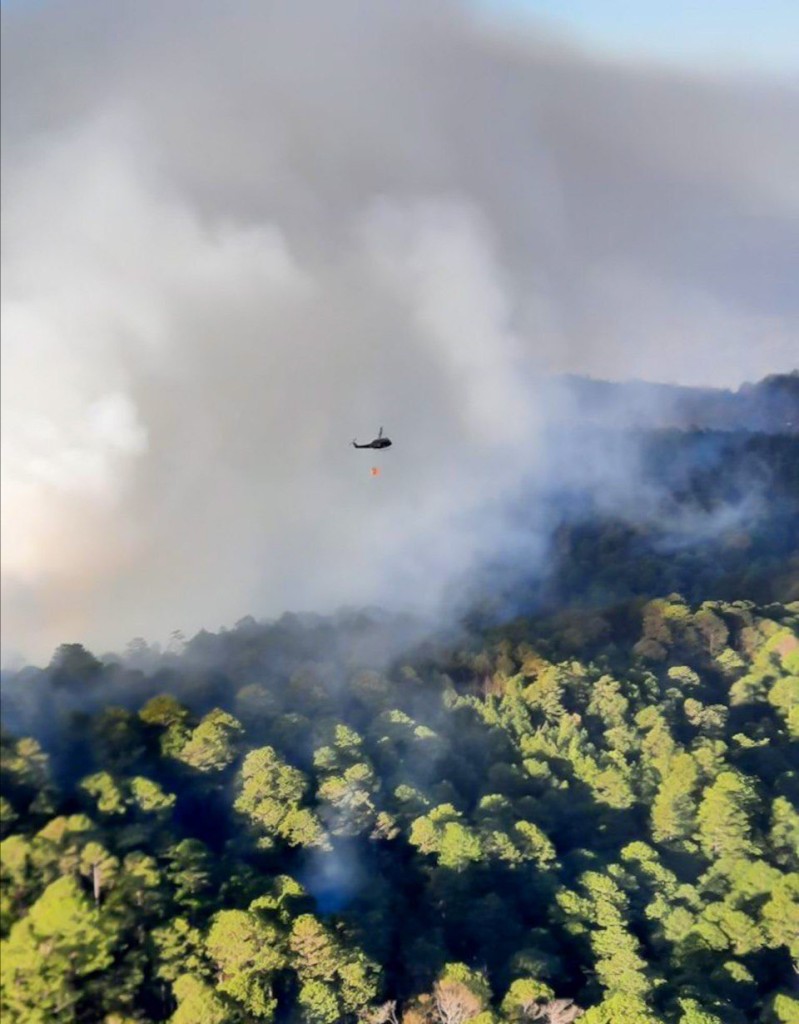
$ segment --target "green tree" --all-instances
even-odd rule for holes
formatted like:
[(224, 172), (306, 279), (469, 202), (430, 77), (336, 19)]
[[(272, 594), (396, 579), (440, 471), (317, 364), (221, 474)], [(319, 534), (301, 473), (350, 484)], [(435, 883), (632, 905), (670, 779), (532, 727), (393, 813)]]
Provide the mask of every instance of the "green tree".
[(341, 1008), (335, 993), (331, 986), (320, 980), (312, 978), (302, 984), (299, 993), (298, 1000), (302, 1013), (303, 1020), (309, 1024), (334, 1024), (341, 1020)]
[(120, 815), (126, 812), (126, 802), (124, 794), (119, 784), (109, 772), (103, 771), (83, 779), (80, 784), (80, 789), (92, 798), (97, 811), (104, 815)]
[(212, 862), (209, 850), (201, 841), (194, 839), (184, 839), (168, 850), (165, 857), (167, 863), (166, 876), (173, 888), (175, 901), (190, 915), (201, 908), (212, 883)]
[(233, 1024), (235, 1018), (227, 1004), (219, 998), (212, 987), (202, 980), (189, 974), (182, 974), (174, 982), (173, 991), (178, 1004), (176, 1011), (170, 1019), (170, 1024)]
[(5, 836), (13, 823), (21, 815), (43, 815), (52, 811), (55, 794), (50, 775), (49, 758), (35, 739), (31, 738), (14, 739), (3, 732), (0, 736), (0, 786), (3, 796), (2, 829)]
[(761, 911), (761, 922), (770, 946), (774, 949), (785, 945), (795, 962), (799, 963), (799, 874), (793, 873), (781, 877), (770, 888), (767, 901), (763, 903)]
[(28, 907), (40, 893), (42, 885), (41, 873), (35, 870), (35, 853), (32, 842), (26, 837), (19, 835), (14, 835), (0, 841), (0, 936), (6, 936), (13, 923), (23, 916)]
[(332, 812), (330, 830), (333, 834), (354, 836), (370, 830), (374, 827), (377, 814), (374, 799), (377, 783), (372, 767), (362, 761), (346, 767), (342, 774), (331, 774), (321, 782), (318, 791), (319, 798), (329, 805)]
[(501, 1008), (503, 1014), (510, 1021), (517, 1021), (522, 1022), (541, 1018), (540, 1009), (542, 1004), (549, 1001), (554, 995), (553, 990), (545, 983), (529, 978), (521, 978), (512, 982), (508, 991), (502, 1001)]
[(786, 992), (777, 992), (769, 999), (763, 1014), (764, 1024), (799, 1024), (799, 999)]
[(517, 843), (525, 859), (530, 859), (544, 870), (554, 865), (556, 854), (555, 847), (546, 834), (533, 822), (522, 820), (514, 823), (513, 830)]
[(799, 814), (788, 799), (780, 796), (772, 802), (771, 827), (768, 837), (768, 844), (776, 863), (794, 870), (799, 870)]
[(216, 708), (204, 716), (200, 722), (191, 733), (187, 741), (177, 755), (178, 759), (197, 770), (205, 772), (220, 772), (231, 764), (237, 756), (237, 740), (243, 729), (240, 723), (230, 714), (221, 709)]
[(724, 1024), (721, 1018), (715, 1014), (706, 1010), (694, 999), (687, 998), (679, 1000), (682, 1011), (682, 1013), (679, 1019), (679, 1024)]
[[(356, 1015), (366, 1011), (374, 1002), (380, 991), (380, 972), (378, 966), (359, 949), (350, 947), (336, 936), (312, 915), (304, 914), (295, 919), (289, 937), (290, 961), (301, 982), (300, 1001), (307, 1019), (313, 1021), (341, 1020), (350, 1014)], [(331, 1016), (335, 1002), (337, 1016)]]
[(289, 939), (289, 945), (299, 974), (325, 981), (331, 981), (335, 976), (338, 960), (336, 945), (333, 938), (319, 921), (312, 914), (302, 914), (294, 921)]
[(188, 974), (196, 979), (211, 976), (213, 968), (206, 954), (205, 942), (201, 931), (182, 916), (174, 916), (167, 923), (151, 931), (150, 940), (154, 948), (155, 976), (169, 982), (174, 982), (182, 975)]
[(685, 753), (681, 753), (671, 758), (668, 773), (664, 775), (654, 799), (651, 812), (652, 828), (652, 837), (657, 842), (669, 845), (684, 846), (696, 830), (696, 818), (697, 808), (695, 793), (699, 779), (698, 769), (692, 755)]
[(129, 793), (129, 803), (138, 811), (144, 814), (154, 814), (161, 815), (171, 810), (177, 801), (174, 794), (165, 792), (159, 783), (151, 779), (140, 776), (136, 776), (130, 780)]
[(588, 1009), (580, 1019), (580, 1024), (663, 1024), (662, 1018), (658, 1016), (637, 996), (617, 994), (609, 997), (599, 1005)]
[(207, 954), (217, 966), (221, 980), (218, 986), (219, 990), (234, 999), (250, 1014), (259, 1020), (272, 1020), (277, 1003), (272, 993), (272, 978), (287, 963), (284, 943), (275, 926), (264, 922), (254, 913), (238, 910), (221, 911), (215, 916), (206, 941)]
[(177, 757), (183, 749), (188, 741), (191, 733), (188, 710), (173, 697), (167, 694), (161, 694), (148, 701), (139, 712), (140, 720), (157, 735), (160, 752), (166, 757)]
[(423, 853), (436, 853), (439, 865), (459, 871), (481, 859), (482, 853), (479, 838), (462, 820), (462, 815), (450, 804), (441, 804), (413, 822), (410, 834), (410, 843), (418, 848)]
[(580, 881), (585, 896), (581, 897), (569, 892), (561, 892), (557, 898), (561, 908), (577, 923), (585, 922), (592, 951), (595, 959), (594, 968), (598, 982), (610, 994), (620, 993), (642, 998), (651, 991), (651, 982), (646, 970), (647, 965), (640, 955), (638, 943), (628, 927), (630, 911), (628, 898), (610, 874), (588, 871), (581, 876)]
[(251, 751), (245, 758), (241, 772), (239, 794), (234, 803), (235, 809), (246, 816), (259, 832), (264, 833), (259, 845), (265, 848), (271, 847), (277, 837), (293, 846), (324, 846), (327, 842), (321, 823), (311, 810), (300, 805), (308, 789), (308, 781), (301, 771), (286, 764), (272, 747), (267, 746)]
[(77, 1008), (87, 982), (111, 965), (118, 936), (117, 924), (91, 903), (73, 877), (63, 877), (50, 884), (25, 917), (13, 926), (0, 951), (0, 1005), (10, 1020), (26, 1024), (48, 1024), (52, 1021), (69, 1022), (77, 1019)]
[(725, 856), (745, 857), (753, 855), (757, 850), (752, 838), (751, 815), (757, 799), (751, 781), (738, 772), (728, 770), (720, 773), (714, 783), (705, 792), (699, 807), (697, 817), (698, 826), (697, 839), (700, 847), (709, 859)]

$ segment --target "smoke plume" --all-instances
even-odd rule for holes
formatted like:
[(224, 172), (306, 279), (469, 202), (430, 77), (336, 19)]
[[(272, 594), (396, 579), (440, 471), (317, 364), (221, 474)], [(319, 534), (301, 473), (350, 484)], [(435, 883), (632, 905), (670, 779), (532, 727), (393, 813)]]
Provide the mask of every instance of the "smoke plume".
[[(356, 0), (218, 4), (80, 0), (6, 6), (3, 12), (3, 623), (5, 652), (45, 658), (59, 640), (77, 639), (101, 650), (140, 635), (154, 640), (255, 615), (369, 602), (433, 612), (450, 580), (501, 547), (518, 558), (541, 556), (509, 526), (503, 501), (542, 466), (558, 465), (551, 431), (542, 456), (547, 374), (562, 371), (727, 386), (792, 367), (795, 360), (799, 113), (794, 86), (607, 59), (533, 34), (490, 27), (463, 4)], [(396, 446), (382, 454), (352, 451), (350, 439), (369, 440), (382, 424)]]

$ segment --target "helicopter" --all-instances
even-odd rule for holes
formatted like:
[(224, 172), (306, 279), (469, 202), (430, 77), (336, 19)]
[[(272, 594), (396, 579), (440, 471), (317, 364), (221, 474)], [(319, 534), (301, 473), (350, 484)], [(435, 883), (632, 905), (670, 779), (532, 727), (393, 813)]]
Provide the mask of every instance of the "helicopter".
[(365, 444), (360, 444), (354, 439), (352, 443), (353, 447), (361, 449), (382, 449), (390, 447), (392, 445), (392, 441), (388, 438), (383, 436), (383, 428), (381, 427), (377, 438), (370, 442)]

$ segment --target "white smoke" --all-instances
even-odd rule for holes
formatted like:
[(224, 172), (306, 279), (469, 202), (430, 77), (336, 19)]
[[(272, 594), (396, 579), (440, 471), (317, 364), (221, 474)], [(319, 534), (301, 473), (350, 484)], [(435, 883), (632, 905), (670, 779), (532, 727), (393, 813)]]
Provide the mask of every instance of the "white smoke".
[[(797, 172), (795, 95), (786, 89), (619, 67), (526, 37), (514, 42), (478, 23), (459, 5), (343, 3), (248, 5), (121, 3), (110, 7), (82, 0), (66, 8), (46, 4), (4, 11), (3, 425), (2, 530), (4, 645), (41, 659), (61, 640), (78, 639), (102, 650), (138, 634), (154, 639), (259, 615), (372, 601), (433, 611), (450, 580), (502, 544), (514, 545), (502, 502), (539, 460), (542, 373), (557, 370), (726, 384), (791, 367), (794, 314), (790, 296)], [(348, 441), (370, 439), (381, 425), (395, 441), (372, 478), (373, 454), (351, 450)]]

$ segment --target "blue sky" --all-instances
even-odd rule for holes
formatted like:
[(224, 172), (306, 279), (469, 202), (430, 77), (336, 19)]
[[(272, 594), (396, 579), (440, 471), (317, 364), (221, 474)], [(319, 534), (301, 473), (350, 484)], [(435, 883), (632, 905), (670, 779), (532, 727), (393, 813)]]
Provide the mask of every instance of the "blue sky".
[[(799, 0), (471, 0), (475, 5), (494, 15), (527, 17), (561, 33), (610, 52), (674, 62), (748, 69), (783, 75), (799, 76)], [(31, 6), (40, 0), (0, 0), (2, 8)]]
[(484, 9), (497, 14), (520, 14), (542, 21), (552, 28), (612, 51), (673, 61), (742, 67), (777, 73), (799, 74), (799, 0), (476, 0)]

